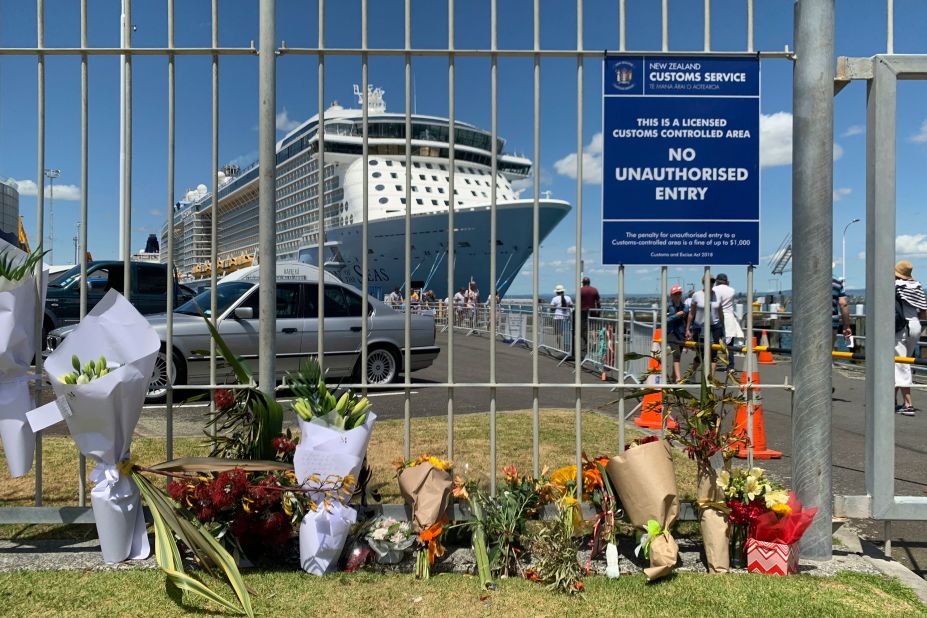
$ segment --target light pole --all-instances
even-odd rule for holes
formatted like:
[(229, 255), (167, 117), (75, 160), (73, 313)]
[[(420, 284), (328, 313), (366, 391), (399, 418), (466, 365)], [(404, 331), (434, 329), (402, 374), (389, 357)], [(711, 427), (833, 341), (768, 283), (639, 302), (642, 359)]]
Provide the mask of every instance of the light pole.
[(81, 223), (78, 221), (76, 224), (76, 233), (73, 238), (74, 246), (74, 263), (79, 264), (78, 254), (79, 240)]
[(49, 169), (45, 169), (44, 174), (50, 181), (49, 231), (48, 239), (49, 247), (49, 263), (53, 265), (54, 233), (54, 193), (53, 189), (54, 185), (54, 180), (60, 176), (60, 169), (53, 168)]
[(849, 227), (853, 224), (861, 221), (861, 218), (854, 218), (845, 226), (843, 230), (842, 241), (842, 281), (845, 285), (846, 279), (846, 234)]

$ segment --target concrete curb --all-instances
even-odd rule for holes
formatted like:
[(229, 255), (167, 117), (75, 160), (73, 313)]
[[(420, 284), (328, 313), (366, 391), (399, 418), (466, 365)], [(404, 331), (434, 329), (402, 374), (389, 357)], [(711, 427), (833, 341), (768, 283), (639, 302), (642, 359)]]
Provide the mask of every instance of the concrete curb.
[(844, 525), (834, 532), (834, 537), (846, 546), (848, 552), (859, 554), (865, 561), (884, 575), (895, 578), (908, 587), (916, 594), (922, 603), (927, 604), (927, 580), (920, 577), (901, 563), (886, 557), (883, 552), (879, 550), (877, 546), (859, 537), (856, 531), (850, 525)]

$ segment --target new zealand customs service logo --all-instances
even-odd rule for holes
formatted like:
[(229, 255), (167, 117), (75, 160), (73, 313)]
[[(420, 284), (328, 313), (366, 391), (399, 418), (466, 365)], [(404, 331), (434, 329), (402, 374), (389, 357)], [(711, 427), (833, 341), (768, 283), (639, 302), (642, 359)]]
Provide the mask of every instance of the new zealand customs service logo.
[(634, 66), (633, 63), (626, 61), (619, 61), (614, 65), (615, 79), (614, 85), (617, 90), (626, 91), (634, 88), (635, 84)]

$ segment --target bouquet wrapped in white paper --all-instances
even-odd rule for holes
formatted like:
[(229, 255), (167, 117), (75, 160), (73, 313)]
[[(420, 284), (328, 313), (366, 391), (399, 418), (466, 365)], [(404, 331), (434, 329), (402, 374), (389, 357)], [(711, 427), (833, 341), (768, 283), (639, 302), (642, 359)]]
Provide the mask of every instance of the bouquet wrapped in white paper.
[[(96, 484), (91, 492), (92, 505), (104, 560), (109, 563), (146, 558), (150, 553), (138, 487), (128, 474), (131, 439), (139, 418), (161, 340), (144, 317), (118, 292), (111, 289), (47, 359), (45, 365), (58, 400), (29, 413), (33, 428), (38, 430), (63, 418), (81, 453), (97, 463), (89, 478)], [(103, 356), (107, 367), (90, 371), (91, 379), (80, 369), (76, 372), (72, 359), (96, 359)]]
[(25, 414), (35, 406), (27, 384), (36, 378), (29, 371), (36, 352), (36, 312), (43, 307), (47, 280), (48, 266), (43, 264), (41, 287), (37, 288), (34, 272), (31, 263), (40, 259), (39, 253), (31, 256), (0, 239), (0, 254), (7, 273), (0, 272), (0, 433), (11, 478), (27, 474), (31, 467), (34, 455), (35, 439)]
[[(364, 423), (348, 430), (342, 430), (337, 427), (338, 421), (335, 414), (314, 418), (310, 421), (299, 420), (301, 438), (294, 455), (294, 466), (298, 481), (302, 483), (314, 475), (324, 478), (330, 475), (352, 478), (356, 480), (363, 464), (376, 415), (368, 411)], [(305, 571), (315, 575), (321, 575), (333, 570), (341, 553), (352, 524), (356, 521), (356, 511), (347, 505), (334, 502), (327, 508), (321, 507), (316, 511), (307, 513), (300, 527), (300, 564)]]

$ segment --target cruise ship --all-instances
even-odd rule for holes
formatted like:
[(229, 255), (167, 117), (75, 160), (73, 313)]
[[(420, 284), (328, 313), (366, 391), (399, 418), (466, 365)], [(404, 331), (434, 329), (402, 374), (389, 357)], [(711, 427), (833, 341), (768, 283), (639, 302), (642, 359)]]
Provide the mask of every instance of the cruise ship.
[[(467, 123), (455, 122), (455, 195), (449, 195), (449, 119), (413, 114), (411, 139), (412, 289), (433, 290), (439, 299), (448, 292), (448, 209), (454, 208), (454, 290), (473, 280), (486, 297), (490, 288), (491, 155), (496, 150), (497, 290), (504, 295), (532, 253), (534, 198), (522, 199), (511, 183), (531, 176), (531, 160), (504, 152), (505, 141), (499, 138), (494, 145), (490, 133)], [(323, 255), (326, 269), (359, 289), (366, 273), (370, 294), (380, 298), (405, 284), (405, 233), (406, 199), (405, 114), (387, 113), (383, 89), (368, 87), (368, 166), (364, 178), (362, 109), (346, 109), (334, 102), (324, 113), (324, 165), (321, 197), (324, 202)], [(288, 133), (277, 145), (277, 258), (281, 260), (299, 260), (317, 265), (319, 254), (319, 123), (317, 114)], [(220, 173), (218, 252), (220, 274), (251, 263), (258, 244), (258, 169), (256, 163), (242, 170), (229, 166)], [(175, 264), (185, 278), (204, 278), (210, 274), (209, 251), (213, 198), (202, 185), (176, 206), (174, 213)], [(570, 211), (570, 203), (547, 196), (539, 200), (539, 235), (542, 242)], [(363, 183), (368, 189), (368, 270), (364, 273), (362, 263)], [(166, 248), (167, 225), (162, 230), (162, 247)], [(363, 95), (355, 85), (355, 94), (362, 106)]]

